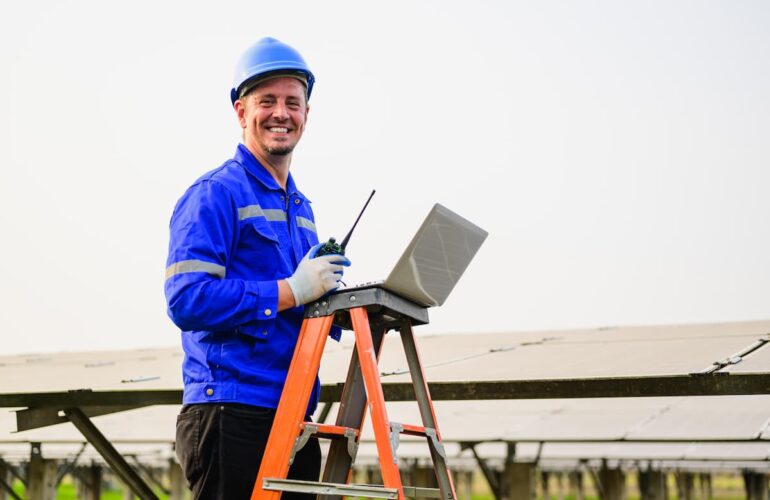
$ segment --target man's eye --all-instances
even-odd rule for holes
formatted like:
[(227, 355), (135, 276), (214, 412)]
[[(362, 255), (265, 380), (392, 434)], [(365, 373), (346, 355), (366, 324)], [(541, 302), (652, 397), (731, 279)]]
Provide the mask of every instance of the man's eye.
[(264, 106), (268, 106), (272, 104), (273, 102), (274, 101), (267, 99), (265, 99), (260, 101), (260, 105)]

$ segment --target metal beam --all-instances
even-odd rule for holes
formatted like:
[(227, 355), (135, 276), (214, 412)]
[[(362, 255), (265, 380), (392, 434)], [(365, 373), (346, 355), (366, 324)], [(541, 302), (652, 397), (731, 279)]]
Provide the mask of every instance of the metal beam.
[[(484, 439), (474, 442), (481, 443), (499, 443), (508, 442), (509, 439), (514, 439), (518, 443), (532, 443), (547, 444), (551, 443), (568, 444), (645, 444), (677, 444), (718, 443), (731, 444), (756, 443), (765, 443), (770, 442), (770, 437), (762, 438), (753, 437), (741, 438), (710, 438), (706, 437), (676, 438), (652, 438), (648, 439), (638, 438), (585, 438), (581, 437), (565, 438), (550, 438), (542, 436), (520, 437), (511, 436), (505, 439)], [(458, 443), (462, 444), (466, 440), (447, 438), (442, 438), (442, 442), (447, 443)], [(375, 443), (374, 438), (361, 440), (361, 443)], [(418, 442), (418, 440), (409, 440), (409, 442)]]
[(127, 390), (105, 391), (95, 391), (88, 389), (62, 392), (0, 394), (0, 407), (25, 407), (29, 408), (42, 407), (55, 407), (59, 408), (105, 406), (141, 406), (174, 404), (182, 404), (182, 389), (162, 390)]
[[(58, 424), (68, 422), (61, 409), (56, 407), (36, 407), (16, 411), (17, 431), (19, 432)], [(140, 405), (104, 406), (78, 406), (88, 417), (98, 416), (125, 411), (147, 406), (144, 404)]]
[[(567, 379), (441, 382), (429, 382), (429, 389), (433, 400), (483, 400), (605, 398), (635, 397), (745, 395), (770, 394), (770, 373), (732, 374), (717, 373), (712, 375), (685, 375)], [(387, 401), (408, 401), (414, 398), (413, 388), (407, 383), (383, 383), (383, 390)], [(321, 401), (337, 400), (341, 390), (340, 385), (321, 387)]]
[(101, 455), (123, 482), (127, 484), (135, 494), (143, 500), (158, 500), (158, 498), (150, 488), (132, 468), (99, 430), (94, 425), (80, 408), (66, 408), (64, 412), (67, 417)]
[(26, 488), (28, 484), (26, 477), (22, 474), (16, 466), (3, 460), (4, 459), (0, 458), (0, 468), (4, 468), (10, 471), (12, 475), (18, 479)]
[[(640, 444), (666, 444), (689, 443), (718, 443), (733, 444), (770, 442), (770, 437), (734, 437), (730, 438), (712, 437), (666, 438), (596, 438), (575, 437), (559, 438), (550, 438), (546, 436), (535, 436), (525, 437), (515, 437), (516, 442), (523, 443), (574, 443), (578, 444), (589, 443), (617, 443)], [(138, 439), (114, 439), (110, 441), (114, 444), (157, 444), (173, 446), (175, 441), (167, 439)], [(44, 440), (48, 444), (69, 445), (84, 444), (82, 439), (53, 439)], [(30, 443), (23, 439), (0, 439), (0, 445), (11, 444)], [(460, 443), (464, 440), (441, 437), (443, 443)], [(508, 439), (490, 439), (481, 441), (491, 443), (508, 441)], [(361, 443), (375, 443), (374, 438), (361, 440)], [(20, 480), (24, 478), (18, 472), (14, 472)]]
[(165, 495), (170, 495), (170, 489), (166, 487), (163, 483), (155, 474), (152, 470), (143, 464), (141, 462), (137, 456), (132, 454), (133, 455), (128, 455), (132, 460), (137, 469), (144, 474), (147, 479), (152, 483), (156, 485)]
[(328, 401), (323, 404), (321, 411), (317, 420), (317, 422), (322, 424), (326, 422), (327, 419), (334, 403)]
[[(20, 496), (19, 497), (13, 489), (12, 485), (7, 482), (7, 472), (11, 472), (9, 468), (5, 467), (4, 462), (0, 461), (0, 491), (5, 490), (5, 492), (15, 500), (22, 500)], [(0, 495), (1, 499), (5, 496)]]
[[(657, 376), (487, 381), (454, 381), (429, 383), (429, 389), (433, 400), (553, 399), (687, 396), (744, 395), (770, 394), (770, 373), (717, 373), (711, 374), (692, 374)], [(177, 405), (182, 403), (182, 389), (166, 390), (140, 390), (102, 391), (82, 390), (65, 392), (0, 394), (0, 407), (57, 407)], [(413, 401), (415, 396), (411, 382), (399, 383), (383, 383), (383, 390), (388, 401)], [(343, 383), (322, 386), (320, 402), (339, 402)]]

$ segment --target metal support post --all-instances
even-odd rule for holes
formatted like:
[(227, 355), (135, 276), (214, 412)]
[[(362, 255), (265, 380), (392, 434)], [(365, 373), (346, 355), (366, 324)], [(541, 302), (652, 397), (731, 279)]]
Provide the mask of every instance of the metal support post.
[(764, 473), (760, 473), (753, 471), (744, 471), (743, 474), (744, 484), (747, 500), (768, 500), (768, 478)]
[(556, 474), (557, 500), (564, 500), (565, 498), (564, 472), (559, 470)]
[(169, 460), (169, 471), (170, 491), (169, 500), (184, 500), (185, 494), (187, 490), (183, 472), (180, 465), (173, 458)]
[(599, 475), (601, 487), (601, 492), (600, 496), (601, 500), (622, 500), (625, 496), (625, 474), (620, 468), (610, 469), (605, 460), (600, 471), (599, 470)]
[(639, 470), (638, 475), (638, 484), (640, 492), (640, 496), (641, 500), (667, 500), (668, 496), (666, 479), (666, 474), (659, 470), (654, 470), (648, 469), (646, 470)]
[(458, 499), (468, 499), (472, 498), (473, 490), (473, 470), (453, 470), (453, 476), (455, 479), (455, 486)]
[(700, 474), (700, 479), (701, 499), (710, 500), (713, 498), (712, 478), (711, 473), (705, 472)]
[(94, 463), (85, 469), (86, 476), (88, 477), (88, 493), (86, 499), (89, 500), (98, 500), (101, 498), (102, 488), (102, 477), (103, 471), (101, 466)]
[(141, 500), (158, 500), (158, 498), (150, 488), (132, 468), (114, 447), (82, 411), (78, 408), (68, 408), (63, 411), (67, 417), (100, 454), (110, 466), (115, 473)]
[(505, 464), (501, 483), (504, 485), (500, 498), (508, 500), (528, 500), (534, 497), (535, 489), (536, 466), (532, 463), (514, 462), (512, 461)]
[(690, 472), (678, 471), (676, 474), (676, 480), (678, 491), (678, 500), (694, 500), (694, 474)]
[(56, 500), (56, 477), (58, 465), (57, 461), (43, 459), (41, 443), (32, 443), (28, 476), (28, 485), (27, 492), (29, 498), (39, 500)]
[(550, 472), (543, 470), (540, 473), (540, 483), (542, 494), (541, 496), (544, 498), (551, 499), (550, 490)]
[(584, 488), (583, 471), (579, 469), (570, 472), (568, 476), (570, 493), (577, 500), (584, 500), (585, 495)]

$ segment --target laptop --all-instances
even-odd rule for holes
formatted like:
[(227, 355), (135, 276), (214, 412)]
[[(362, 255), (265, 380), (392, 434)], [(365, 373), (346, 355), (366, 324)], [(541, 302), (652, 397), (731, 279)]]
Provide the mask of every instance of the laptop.
[(487, 232), (444, 206), (437, 203), (433, 207), (412, 239), (388, 277), (383, 281), (378, 281), (341, 289), (339, 291), (349, 291), (376, 286), (383, 288), (425, 307), (439, 306), (443, 304), (455, 286), (488, 235)]

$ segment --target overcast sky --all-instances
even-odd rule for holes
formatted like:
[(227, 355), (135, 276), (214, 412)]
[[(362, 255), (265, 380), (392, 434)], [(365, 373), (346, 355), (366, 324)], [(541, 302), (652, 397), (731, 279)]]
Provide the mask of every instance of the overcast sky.
[(438, 201), (486, 229), (491, 234), (448, 301), (419, 332), (515, 331), (626, 325), (770, 319), (770, 3), (764, 1), (362, 2), (251, 2), (5, 2), (0, 9), (0, 302), (2, 306), (2, 353), (176, 345), (179, 332), (166, 316), (163, 283), (170, 213), (178, 198), (197, 177), (231, 157), (241, 135), (228, 99), (234, 63), (245, 48), (263, 36), (273, 36), (300, 49), (317, 77), (306, 134), (295, 153), (292, 172), (301, 190), (312, 200), (321, 239), (344, 235), (371, 189), (378, 191), (347, 251), (353, 263), (345, 281), (356, 283), (385, 277), (431, 205)]

